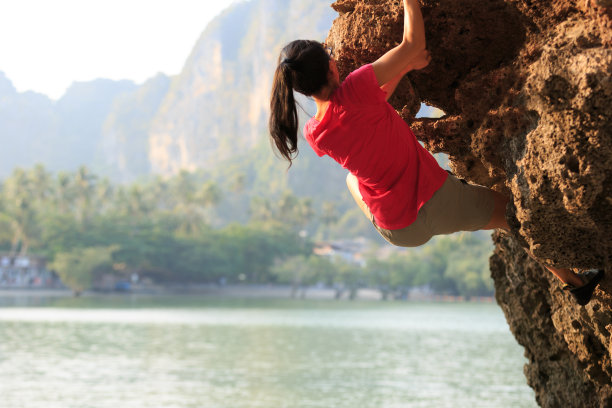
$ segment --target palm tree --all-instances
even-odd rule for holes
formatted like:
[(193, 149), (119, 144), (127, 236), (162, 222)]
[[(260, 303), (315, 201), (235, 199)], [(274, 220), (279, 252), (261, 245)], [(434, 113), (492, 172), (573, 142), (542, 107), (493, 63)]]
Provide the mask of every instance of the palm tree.
[(146, 190), (147, 195), (150, 202), (155, 203), (155, 207), (160, 210), (170, 210), (173, 208), (174, 204), (173, 205), (174, 200), (173, 195), (171, 191), (171, 185), (163, 176), (157, 175), (150, 184)]
[(108, 178), (104, 178), (95, 186), (95, 190), (94, 195), (95, 201), (94, 205), (95, 207), (96, 213), (103, 213), (112, 207), (115, 195), (115, 190)]
[(287, 190), (278, 202), (278, 218), (287, 225), (289, 225), (299, 230), (303, 229), (312, 219), (315, 214), (312, 205), (312, 200), (309, 198), (300, 199)]
[(31, 171), (29, 175), (30, 183), (29, 183), (32, 191), (32, 195), (39, 204), (46, 202), (50, 195), (52, 190), (52, 180), (51, 173), (47, 172), (43, 164), (37, 164)]
[(175, 206), (185, 206), (190, 204), (193, 202), (196, 189), (196, 183), (193, 174), (185, 170), (181, 170), (171, 181), (171, 194), (175, 201)]
[(91, 173), (86, 166), (80, 166), (75, 175), (73, 181), (76, 200), (76, 204), (75, 213), (77, 221), (82, 225), (92, 212), (92, 207), (91, 203), (96, 189), (97, 176)]
[(289, 191), (285, 191), (281, 197), (277, 204), (278, 212), (278, 218), (286, 224), (294, 225), (300, 223), (295, 219), (299, 216), (299, 212), (298, 208), (299, 204), (299, 199)]
[(31, 180), (23, 169), (16, 168), (13, 173), (6, 181), (3, 186), (4, 206), (3, 218), (8, 222), (11, 227), (12, 234), (11, 245), (11, 252), (15, 254), (19, 248), (20, 255), (25, 255), (30, 245), (32, 239), (37, 235), (38, 229), (38, 225), (36, 221), (36, 212), (33, 205), (35, 199), (34, 197)]
[(239, 172), (234, 174), (232, 179), (230, 183), (230, 190), (235, 193), (240, 193), (244, 191), (246, 184), (246, 174), (241, 172)]
[(339, 219), (339, 214), (337, 210), (336, 206), (334, 202), (327, 201), (323, 202), (321, 212), (320, 218), (325, 228), (324, 233), (324, 239), (327, 240), (329, 239), (330, 231), (331, 226), (336, 223)]
[(217, 206), (221, 201), (223, 197), (222, 191), (218, 184), (211, 180), (209, 180), (200, 188), (196, 195), (196, 202), (202, 207), (203, 217), (209, 225), (211, 223), (210, 216), (210, 209)]
[(218, 185), (213, 181), (206, 182), (201, 188), (197, 188), (198, 184), (194, 174), (183, 170), (171, 180), (171, 192), (175, 200), (173, 211), (181, 220), (178, 232), (190, 236), (201, 234), (207, 229), (207, 225), (205, 212), (209, 208), (218, 205), (222, 198), (222, 192)]
[(54, 203), (58, 211), (62, 214), (68, 214), (74, 205), (75, 198), (75, 194), (72, 175), (64, 172), (57, 173), (56, 182), (53, 189), (54, 191)]
[(208, 181), (201, 187), (196, 196), (197, 200), (206, 208), (209, 207), (213, 207), (219, 204), (223, 196), (222, 191), (218, 184), (213, 181)]
[(269, 199), (256, 196), (251, 198), (249, 211), (250, 213), (250, 218), (255, 221), (259, 221), (266, 222), (272, 220), (274, 217), (274, 211), (271, 203)]
[(127, 191), (126, 198), (126, 215), (139, 219), (144, 216), (148, 216), (154, 208), (148, 201), (142, 187), (134, 183)]
[(314, 218), (315, 212), (313, 207), (311, 198), (304, 198), (299, 200), (298, 213), (299, 226), (301, 230)]

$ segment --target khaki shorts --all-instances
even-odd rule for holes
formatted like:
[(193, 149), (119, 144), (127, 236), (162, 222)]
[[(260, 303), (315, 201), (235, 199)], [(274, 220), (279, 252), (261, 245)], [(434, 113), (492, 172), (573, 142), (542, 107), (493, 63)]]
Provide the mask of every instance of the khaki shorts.
[(491, 219), (494, 208), (494, 192), (486, 187), (469, 184), (450, 174), (445, 182), (423, 206), (419, 211), (416, 220), (410, 225), (404, 228), (396, 230), (388, 230), (377, 226), (373, 216), (361, 198), (357, 187), (355, 196), (356, 179), (350, 173), (346, 180), (352, 194), (362, 210), (371, 221), (383, 238), (393, 245), (405, 247), (416, 247), (424, 244), (436, 235), (449, 234), (460, 231), (475, 231), (481, 229), (488, 224)]

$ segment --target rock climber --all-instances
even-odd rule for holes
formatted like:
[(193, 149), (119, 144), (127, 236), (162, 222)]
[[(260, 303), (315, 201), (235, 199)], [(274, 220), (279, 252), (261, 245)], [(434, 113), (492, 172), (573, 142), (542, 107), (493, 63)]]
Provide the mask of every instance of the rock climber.
[[(498, 228), (510, 231), (504, 212), (508, 199), (502, 194), (482, 186), (466, 183), (441, 168), (433, 156), (419, 144), (409, 126), (387, 101), (404, 75), (410, 71), (422, 69), (430, 63), (430, 55), (427, 51), (423, 19), (417, 0), (403, 0), (404, 12), (403, 37), (401, 43), (388, 51), (373, 63), (362, 66), (349, 74), (344, 81), (340, 80), (332, 49), (317, 41), (295, 40), (281, 50), (273, 81), (269, 127), (272, 141), (281, 156), (291, 163), (298, 151), (298, 116), (294, 91), (313, 98), (317, 108), (316, 114), (304, 126), (304, 137), (318, 156), (328, 155), (349, 171), (347, 182), (350, 192), (361, 209), (381, 235), (393, 245), (411, 247), (422, 245), (436, 235), (464, 231), (486, 230)], [(595, 288), (603, 275), (603, 270), (592, 270), (582, 273), (576, 273), (569, 269), (546, 266), (563, 284), (582, 306), (589, 302)]]

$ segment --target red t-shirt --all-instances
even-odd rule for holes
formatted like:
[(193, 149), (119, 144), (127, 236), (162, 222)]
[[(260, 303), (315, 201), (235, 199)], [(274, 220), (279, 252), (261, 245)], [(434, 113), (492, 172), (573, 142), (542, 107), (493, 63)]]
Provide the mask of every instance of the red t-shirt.
[(319, 156), (328, 155), (357, 177), (362, 196), (373, 215), (378, 226), (390, 230), (403, 228), (414, 222), (420, 209), (444, 183), (448, 175), (437, 163), (434, 157), (419, 144), (409, 126), (386, 101), (386, 93), (379, 88), (372, 66), (368, 64), (352, 72), (332, 95), (328, 108), (320, 122), (312, 117), (306, 124), (304, 130), (305, 138)]

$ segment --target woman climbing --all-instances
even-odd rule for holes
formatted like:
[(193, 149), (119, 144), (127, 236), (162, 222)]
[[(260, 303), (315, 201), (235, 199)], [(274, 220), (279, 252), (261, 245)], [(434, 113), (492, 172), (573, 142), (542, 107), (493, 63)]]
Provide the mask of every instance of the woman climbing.
[[(348, 170), (347, 184), (354, 199), (382, 236), (391, 244), (409, 247), (423, 245), (434, 235), (499, 228), (510, 230), (505, 217), (507, 197), (485, 187), (464, 183), (440, 167), (432, 155), (419, 144), (410, 128), (387, 101), (406, 72), (425, 68), (431, 59), (426, 49), (424, 24), (417, 0), (404, 0), (404, 29), (402, 42), (377, 60), (354, 71), (341, 83), (332, 51), (319, 42), (306, 40), (296, 40), (285, 46), (281, 52), (274, 77), (269, 125), (272, 140), (281, 155), (291, 163), (298, 151), (298, 116), (293, 91), (312, 97), (317, 105), (316, 115), (307, 122), (304, 128), (305, 138), (319, 157), (327, 154)], [(593, 270), (579, 275), (570, 270), (546, 266), (571, 292), (581, 305), (588, 303), (596, 286), (603, 276), (603, 270)]]

